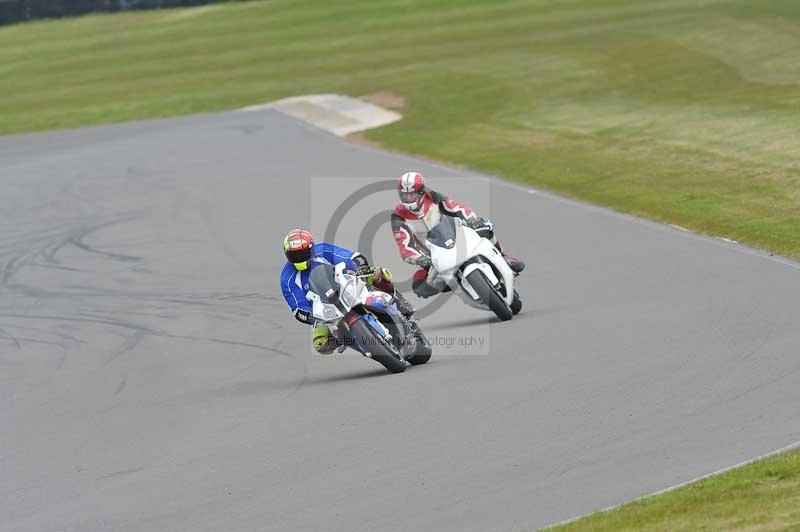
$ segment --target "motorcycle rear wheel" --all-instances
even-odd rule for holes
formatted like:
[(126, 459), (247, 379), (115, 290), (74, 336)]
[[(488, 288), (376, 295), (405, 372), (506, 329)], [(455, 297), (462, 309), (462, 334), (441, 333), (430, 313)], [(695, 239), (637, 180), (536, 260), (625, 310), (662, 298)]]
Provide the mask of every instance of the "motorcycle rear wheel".
[(430, 359), (432, 355), (432, 349), (427, 339), (421, 331), (416, 332), (418, 336), (417, 340), (419, 344), (416, 349), (414, 354), (408, 358), (408, 362), (412, 365), (421, 365), (427, 363)]
[(514, 293), (514, 297), (512, 303), (510, 307), (514, 315), (518, 314), (522, 308), (522, 301), (519, 295), (515, 289)]

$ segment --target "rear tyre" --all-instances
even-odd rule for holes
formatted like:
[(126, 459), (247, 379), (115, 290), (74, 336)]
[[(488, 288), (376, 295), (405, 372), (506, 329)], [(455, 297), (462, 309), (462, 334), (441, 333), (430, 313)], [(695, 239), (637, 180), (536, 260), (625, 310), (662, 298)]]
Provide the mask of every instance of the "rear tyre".
[(481, 270), (476, 269), (467, 276), (467, 280), (478, 295), (482, 302), (488, 306), (496, 315), (500, 320), (505, 321), (510, 320), (513, 315), (512, 310), (494, 286), (489, 281)]
[(417, 331), (417, 340), (419, 343), (415, 352), (414, 355), (408, 358), (408, 362), (412, 365), (421, 365), (427, 363), (430, 359), (432, 355), (432, 350), (426, 337), (422, 333), (421, 331)]
[(427, 347), (420, 347), (416, 353), (411, 357), (407, 360), (410, 364), (415, 366), (425, 364), (429, 361), (432, 355), (432, 351), (431, 348), (426, 346)]
[(370, 353), (370, 357), (382, 365), (388, 370), (394, 373), (402, 373), (406, 368), (408, 364), (402, 359), (397, 351), (382, 337), (378, 334), (362, 319), (358, 319), (350, 327), (351, 334), (356, 337), (361, 345), (366, 346)]

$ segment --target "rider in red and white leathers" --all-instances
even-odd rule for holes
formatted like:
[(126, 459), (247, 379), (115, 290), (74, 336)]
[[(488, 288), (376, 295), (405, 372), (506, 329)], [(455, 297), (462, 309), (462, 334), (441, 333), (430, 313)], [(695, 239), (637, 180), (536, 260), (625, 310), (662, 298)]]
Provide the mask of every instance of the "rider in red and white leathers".
[[(465, 204), (427, 188), (423, 176), (416, 172), (408, 172), (401, 177), (397, 187), (401, 202), (391, 215), (391, 226), (395, 240), (403, 260), (420, 268), (413, 276), (412, 289), (420, 297), (426, 298), (436, 294), (440, 291), (428, 283), (427, 279), (431, 263), (426, 238), (428, 232), (439, 223), (441, 216), (454, 216), (464, 220), (481, 235), (487, 238), (502, 252), (501, 247), (494, 235), (493, 226), (489, 220), (480, 218)], [(506, 260), (514, 272), (519, 273), (526, 267), (522, 261), (503, 253)]]

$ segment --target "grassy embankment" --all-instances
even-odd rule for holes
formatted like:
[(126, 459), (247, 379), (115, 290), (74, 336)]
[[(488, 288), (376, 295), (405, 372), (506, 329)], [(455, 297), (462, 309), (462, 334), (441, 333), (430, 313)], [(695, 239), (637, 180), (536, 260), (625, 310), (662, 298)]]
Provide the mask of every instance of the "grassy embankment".
[(641, 530), (671, 532), (734, 530), (751, 532), (800, 530), (800, 452), (796, 451), (778, 455), (696, 483), (669, 493), (636, 501), (609, 512), (599, 512), (569, 525), (548, 529), (553, 532), (612, 532)]
[(4, 134), (234, 108), (299, 93), (336, 92), (359, 95), (388, 90), (406, 97), (405, 119), (398, 124), (369, 134), (369, 138), (392, 148), (473, 167), (620, 210), (727, 237), (800, 258), (800, 3), (795, 0), (562, 0), (493, 1), (489, 0), (407, 0), (338, 2), (277, 0), (157, 12), (137, 12), (0, 27), (0, 133)]

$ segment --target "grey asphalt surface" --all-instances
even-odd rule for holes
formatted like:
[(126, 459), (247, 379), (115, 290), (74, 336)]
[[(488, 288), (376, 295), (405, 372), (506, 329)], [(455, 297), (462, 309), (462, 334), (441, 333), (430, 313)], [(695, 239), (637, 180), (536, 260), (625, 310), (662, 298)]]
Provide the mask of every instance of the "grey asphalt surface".
[[(800, 439), (800, 269), (757, 252), (543, 194), (532, 194), (496, 180), (452, 180), (471, 173), (348, 143), (271, 111), (206, 115), (0, 139), (0, 531), (408, 531), (523, 531), (621, 502), (773, 450)], [(444, 191), (488, 210), (506, 247), (529, 263), (519, 282), (526, 308), (511, 323), (489, 323), (489, 316), (454, 301), (422, 321), (427, 334), (450, 338), (484, 337), (483, 354), (455, 355), (453, 349), (438, 347), (430, 364), (394, 376), (355, 354), (320, 357), (310, 352), (310, 330), (291, 319), (278, 290), (282, 237), (289, 228), (310, 223), (315, 230), (349, 192), (346, 178), (393, 176), (413, 168), (426, 173)], [(348, 214), (337, 241), (353, 247), (364, 219), (390, 206), (374, 199)], [(382, 225), (370, 254), (405, 278), (412, 272), (398, 260), (387, 224)]]

